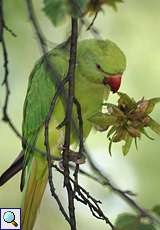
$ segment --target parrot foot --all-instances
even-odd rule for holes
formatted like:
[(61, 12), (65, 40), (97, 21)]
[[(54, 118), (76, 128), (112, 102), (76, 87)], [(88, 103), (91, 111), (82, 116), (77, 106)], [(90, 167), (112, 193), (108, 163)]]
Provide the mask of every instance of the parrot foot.
[(77, 164), (84, 164), (85, 162), (85, 156), (81, 153), (71, 150), (69, 150), (69, 161), (73, 162)]
[[(86, 159), (84, 155), (78, 152), (74, 151), (70, 149), (69, 152), (68, 158), (69, 162), (75, 162), (73, 163), (77, 164), (81, 165), (79, 164), (84, 164)], [(59, 165), (61, 169), (64, 169), (63, 164), (63, 159), (59, 161)], [(61, 149), (61, 150), (65, 150), (66, 149), (63, 145)]]

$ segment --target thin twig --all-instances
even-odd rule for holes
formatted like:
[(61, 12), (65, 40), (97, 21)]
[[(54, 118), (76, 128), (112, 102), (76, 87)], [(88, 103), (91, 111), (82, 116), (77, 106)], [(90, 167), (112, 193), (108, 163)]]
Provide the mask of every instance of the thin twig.
[(4, 25), (4, 29), (8, 32), (14, 37), (18, 37), (17, 36), (14, 31), (5, 24)]
[(2, 41), (4, 26), (4, 21), (3, 8), (3, 0), (0, 0), (0, 42)]
[(0, 0), (0, 41), (2, 45), (3, 56), (4, 64), (3, 63), (4, 71), (4, 78), (2, 84), (3, 85), (5, 86), (5, 98), (3, 108), (3, 116), (2, 120), (8, 124), (15, 134), (19, 137), (20, 137), (20, 135), (18, 131), (12, 121), (9, 115), (8, 114), (8, 108), (10, 93), (9, 78), (8, 80), (9, 75), (9, 71), (8, 62), (9, 64), (8, 57), (8, 53), (4, 36), (4, 29), (8, 28), (5, 23), (5, 21), (3, 11), (3, 0)]
[[(81, 106), (77, 98), (75, 96), (73, 99), (74, 104), (75, 104), (77, 109), (77, 113), (79, 124), (79, 158), (81, 159), (83, 156), (84, 149), (83, 134), (83, 121), (82, 117)], [(79, 168), (79, 164), (76, 164), (75, 170), (73, 175), (77, 184), (78, 184), (78, 178)], [(76, 185), (74, 189), (76, 192)]]
[(97, 175), (97, 177), (89, 174), (81, 169), (80, 168), (80, 172), (87, 176), (91, 179), (97, 182), (102, 185), (110, 188), (112, 192), (114, 192), (118, 195), (124, 200), (133, 208), (140, 214), (140, 216), (148, 218), (150, 221), (155, 223), (159, 225), (160, 225), (160, 220), (151, 215), (148, 211), (143, 208), (138, 204), (131, 198), (131, 195), (133, 195), (133, 193), (129, 191), (124, 191), (118, 188), (114, 185), (113, 184), (108, 177), (101, 172), (101, 171), (93, 161), (88, 153), (87, 152), (87, 157), (89, 164), (95, 175)]
[[(87, 191), (75, 181), (70, 177), (69, 178), (71, 182), (72, 182), (76, 189), (76, 192), (78, 195), (79, 196), (75, 195), (75, 199), (80, 202), (89, 207), (93, 216), (99, 219), (103, 220), (110, 226), (112, 230), (115, 230), (115, 228), (114, 226), (109, 219), (105, 215), (99, 206), (99, 202), (101, 205), (101, 201), (97, 200), (89, 194), (89, 192)], [(64, 172), (65, 171), (60, 170), (57, 166), (53, 164), (52, 167), (54, 168), (63, 175), (65, 175)]]
[[(45, 140), (44, 145), (45, 143), (47, 153), (48, 171), (48, 179), (50, 187), (50, 190), (52, 195), (56, 200), (59, 206), (60, 210), (64, 216), (67, 221), (68, 221), (71, 225), (70, 220), (61, 203), (58, 196), (55, 193), (55, 188), (53, 183), (52, 168), (52, 157), (50, 152), (49, 139), (49, 135), (48, 131), (49, 127), (49, 123), (52, 115), (54, 111), (57, 100), (63, 89), (62, 85), (60, 85), (57, 90), (52, 100), (49, 112), (48, 113), (45, 122)], [(63, 81), (63, 87), (65, 84), (68, 80), (67, 76)]]
[(79, 142), (80, 140), (79, 147), (79, 154), (82, 155), (84, 150), (83, 134), (83, 121), (82, 116), (81, 107), (80, 103), (76, 97), (74, 97), (73, 100), (74, 104), (75, 104), (77, 109), (77, 113), (79, 124)]
[(81, 10), (81, 8), (78, 2), (79, 1), (73, 0), (72, 0), (74, 3), (81, 16), (80, 19), (80, 20), (82, 24), (83, 25), (85, 26), (87, 31), (89, 30), (93, 36), (94, 37), (97, 39), (102, 39), (101, 35), (97, 28), (93, 25), (95, 20), (97, 16), (99, 11), (97, 11), (96, 15), (90, 24), (90, 22), (88, 22), (88, 21), (85, 17), (84, 19), (84, 14)]
[(96, 12), (93, 19), (92, 20), (90, 24), (87, 29), (88, 30), (92, 29), (90, 28), (93, 27), (95, 21), (98, 15), (99, 11), (96, 11)]

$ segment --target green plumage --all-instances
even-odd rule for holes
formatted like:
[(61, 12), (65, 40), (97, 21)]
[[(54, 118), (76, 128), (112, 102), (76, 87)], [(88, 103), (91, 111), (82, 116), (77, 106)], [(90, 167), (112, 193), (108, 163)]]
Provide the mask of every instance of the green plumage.
[[(125, 70), (126, 64), (125, 56), (119, 48), (112, 42), (108, 40), (103, 41), (103, 40), (90, 39), (78, 42), (75, 88), (75, 94), (77, 98), (81, 103), (84, 126), (84, 138), (87, 137), (91, 129), (91, 124), (88, 119), (95, 113), (101, 110), (101, 104), (106, 90), (107, 95), (111, 89), (103, 84), (104, 72), (99, 71), (96, 64), (100, 64), (103, 69), (109, 75), (121, 73)], [(45, 151), (44, 140), (44, 122), (50, 108), (51, 101), (56, 91), (56, 76), (62, 79), (66, 76), (68, 65), (69, 53), (67, 47), (59, 46), (49, 53), (48, 56), (53, 65), (55, 73), (55, 79), (46, 68), (43, 57), (42, 57), (35, 66), (30, 76), (27, 93), (24, 105), (23, 127), (22, 125), (23, 136), (29, 144), (34, 145), (39, 149)], [(47, 161), (38, 153), (33, 152), (27, 144), (22, 144), (25, 151), (24, 169), (23, 167), (21, 187), (24, 194), (22, 204), (22, 217), (23, 230), (31, 230), (33, 227), (37, 212), (47, 181)], [(60, 147), (63, 143), (64, 135), (63, 129), (57, 131), (56, 127), (64, 118), (64, 105), (61, 97), (59, 97), (49, 127), (49, 141), (52, 154), (56, 155), (60, 154)], [(76, 108), (73, 108), (73, 116), (77, 125)], [(72, 143), (77, 139), (72, 131)]]

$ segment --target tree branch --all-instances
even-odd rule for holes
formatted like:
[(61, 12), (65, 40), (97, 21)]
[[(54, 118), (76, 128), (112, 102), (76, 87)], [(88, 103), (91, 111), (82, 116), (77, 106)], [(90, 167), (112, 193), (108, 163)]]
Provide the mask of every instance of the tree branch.
[(45, 140), (44, 145), (45, 143), (47, 153), (48, 171), (48, 177), (50, 188), (51, 193), (52, 195), (56, 200), (59, 206), (60, 210), (64, 216), (67, 221), (71, 224), (70, 219), (66, 213), (63, 207), (63, 206), (60, 201), (59, 198), (55, 192), (55, 188), (53, 183), (52, 168), (52, 157), (50, 152), (49, 139), (49, 132), (48, 134), (49, 127), (49, 123), (52, 115), (54, 111), (55, 106), (58, 98), (61, 93), (61, 92), (63, 89), (63, 87), (68, 80), (67, 76), (63, 81), (63, 85), (60, 85), (57, 90), (52, 100), (49, 112), (48, 113), (45, 122)]
[(9, 71), (8, 62), (9, 64), (8, 58), (8, 54), (5, 40), (4, 35), (4, 29), (8, 28), (5, 23), (4, 15), (3, 10), (3, 0), (0, 0), (0, 40), (2, 47), (3, 55), (4, 65), (3, 63), (4, 69), (4, 78), (2, 84), (3, 85), (5, 86), (5, 99), (3, 107), (3, 116), (2, 120), (7, 123), (8, 123), (10, 127), (17, 136), (20, 137), (20, 135), (18, 131), (12, 121), (8, 114), (8, 108), (10, 92), (9, 81), (8, 79), (9, 75)]
[[(99, 206), (99, 202), (101, 205), (101, 201), (97, 200), (88, 193), (90, 192), (87, 191), (69, 176), (70, 181), (72, 182), (76, 189), (76, 192), (78, 195), (79, 196), (75, 195), (75, 199), (80, 202), (89, 207), (93, 216), (99, 219), (103, 220), (110, 226), (112, 230), (116, 230), (116, 229), (109, 219), (109, 218), (105, 216), (105, 215)], [(53, 164), (52, 167), (54, 168), (64, 176), (65, 176), (64, 171), (60, 170), (57, 166)]]
[(160, 225), (160, 220), (151, 215), (148, 211), (143, 208), (132, 199), (131, 196), (136, 195), (129, 191), (124, 191), (120, 189), (114, 185), (113, 184), (108, 177), (101, 172), (101, 171), (93, 161), (88, 153), (87, 152), (87, 156), (88, 162), (95, 175), (98, 175), (96, 176), (90, 175), (90, 174), (81, 169), (80, 168), (80, 173), (81, 173), (86, 176), (102, 185), (111, 189), (111, 191), (115, 193), (128, 203), (129, 205), (139, 213), (141, 217), (145, 217), (149, 219), (148, 220), (159, 225)]
[(89, 30), (93, 36), (94, 37), (98, 39), (102, 39), (102, 38), (98, 30), (98, 29), (93, 26), (95, 20), (97, 16), (99, 11), (96, 12), (96, 14), (91, 23), (89, 23), (86, 19), (86, 17), (84, 20), (84, 14), (81, 10), (81, 8), (78, 2), (79, 1), (73, 0), (71, 0), (76, 7), (76, 9), (80, 12), (78, 13), (82, 16), (80, 16), (80, 20), (83, 26), (84, 25), (86, 28), (86, 30)]
[[(81, 110), (81, 106), (77, 98), (75, 96), (73, 99), (74, 104), (75, 104), (77, 109), (77, 113), (79, 124), (79, 154), (78, 152), (79, 156), (78, 155), (79, 159), (82, 159), (84, 151), (83, 133), (83, 122)], [(79, 168), (79, 164), (76, 164), (75, 170), (73, 175), (75, 179), (75, 180), (77, 183), (78, 185), (78, 178)], [(74, 190), (76, 191), (76, 186), (75, 184)]]
[(93, 27), (95, 21), (98, 15), (99, 11), (96, 11), (96, 12), (90, 24), (87, 29), (88, 30), (92, 29), (90, 28)]
[(70, 174), (69, 167), (69, 156), (70, 144), (72, 117), (73, 101), (75, 93), (75, 76), (76, 60), (77, 46), (78, 28), (78, 24), (77, 19), (73, 18), (71, 20), (72, 27), (70, 43), (70, 55), (68, 71), (67, 75), (69, 79), (68, 95), (68, 99), (65, 117), (66, 122), (65, 125), (65, 134), (64, 147), (63, 156), (64, 176), (64, 186), (66, 187), (68, 195), (69, 212), (71, 224), (71, 230), (76, 230), (76, 219), (75, 214), (74, 197), (74, 193), (70, 182), (69, 175)]

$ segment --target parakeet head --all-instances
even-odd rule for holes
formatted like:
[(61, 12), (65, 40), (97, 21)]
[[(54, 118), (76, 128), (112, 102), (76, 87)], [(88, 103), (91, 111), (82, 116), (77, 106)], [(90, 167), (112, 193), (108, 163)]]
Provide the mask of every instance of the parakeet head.
[(87, 39), (89, 40), (84, 40), (79, 43), (78, 48), (78, 63), (77, 63), (82, 76), (84, 77), (91, 82), (93, 82), (99, 84), (109, 85), (111, 89), (113, 92), (117, 92), (121, 84), (121, 79), (124, 71), (126, 67), (126, 60), (125, 56), (118, 46), (116, 44), (109, 40), (105, 40)]

